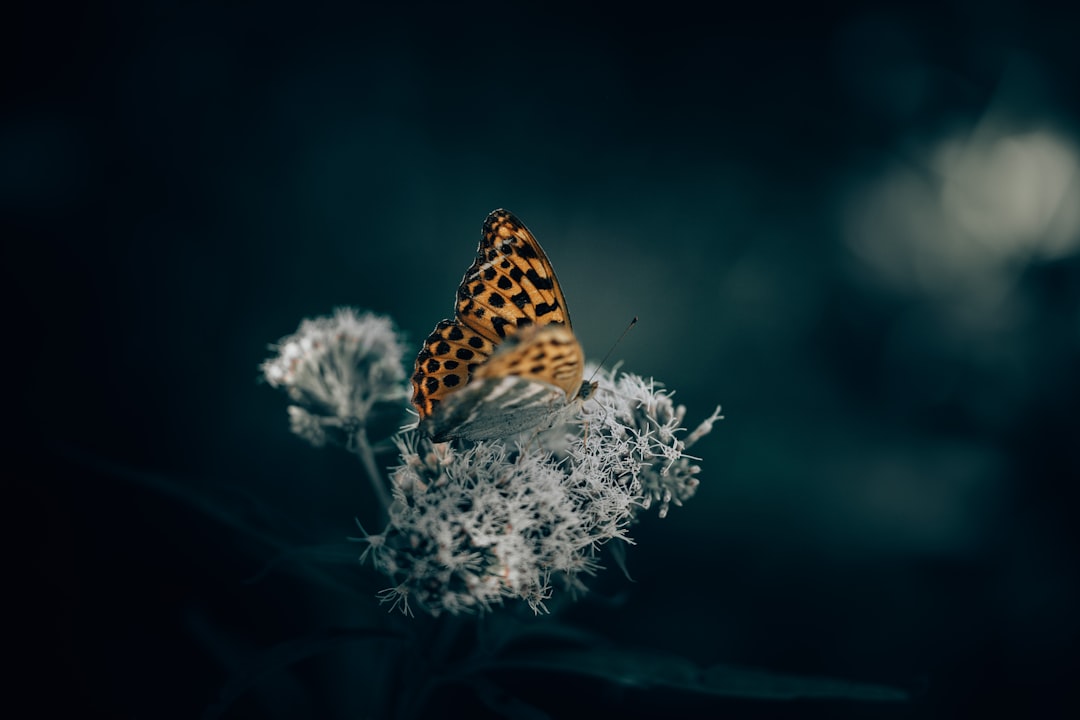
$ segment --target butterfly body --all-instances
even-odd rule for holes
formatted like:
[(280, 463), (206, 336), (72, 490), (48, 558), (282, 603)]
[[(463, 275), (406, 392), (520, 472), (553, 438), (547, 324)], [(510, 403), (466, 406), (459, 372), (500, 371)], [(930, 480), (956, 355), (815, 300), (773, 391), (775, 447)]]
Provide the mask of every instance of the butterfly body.
[(420, 417), (420, 425), (436, 442), (456, 438), (475, 440), (504, 437), (541, 426), (573, 400), (586, 397), (590, 386), (581, 384), (585, 356), (572, 330), (563, 294), (546, 254), (523, 224), (507, 210), (495, 210), (486, 219), (476, 257), (458, 288), (454, 319), (441, 321), (426, 340), (416, 360), (412, 381), (414, 403)]

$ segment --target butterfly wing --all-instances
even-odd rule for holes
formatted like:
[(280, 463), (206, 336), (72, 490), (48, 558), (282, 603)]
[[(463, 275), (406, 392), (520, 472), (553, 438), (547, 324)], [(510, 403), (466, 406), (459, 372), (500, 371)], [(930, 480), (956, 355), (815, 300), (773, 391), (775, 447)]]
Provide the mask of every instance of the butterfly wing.
[(495, 347), (494, 343), (474, 331), (451, 320), (442, 320), (426, 340), (416, 359), (412, 376), (413, 394), (412, 401), (422, 420), (431, 415), (448, 394), (466, 386), (476, 368), (490, 357)]
[(509, 436), (554, 420), (561, 409), (580, 392), (584, 360), (581, 346), (568, 328), (560, 324), (541, 327), (529, 327), (508, 338), (485, 363), (477, 367), (468, 385), (446, 396), (438, 409), (423, 421), (423, 427), (434, 440), (439, 442), (452, 438), (479, 440)]
[(570, 326), (570, 320), (565, 301), (554, 271), (545, 253), (531, 232), (511, 212), (502, 209), (491, 212), (484, 223), (476, 258), (464, 276), (457, 293), (456, 316), (458, 322), (497, 344), (522, 326), (560, 323)]
[[(457, 290), (455, 319), (441, 321), (425, 341), (414, 366), (412, 400), (422, 422), (439, 435), (449, 434), (456, 423), (477, 424), (466, 419), (483, 411), (481, 403), (492, 391), (503, 397), (513, 377), (521, 377), (523, 385), (511, 393), (527, 395), (534, 389), (529, 383), (538, 382), (562, 391), (562, 403), (579, 389), (584, 358), (579, 344), (573, 335), (564, 296), (549, 260), (533, 234), (509, 210), (495, 210), (485, 219), (476, 256)], [(562, 333), (537, 335), (502, 348), (521, 328), (562, 327)], [(492, 431), (504, 421), (491, 419)], [(484, 387), (473, 387), (482, 375)], [(517, 432), (503, 430), (502, 436)], [(468, 437), (457, 432), (453, 437)]]
[(571, 397), (579, 391), (584, 371), (584, 355), (580, 344), (570, 329), (564, 325), (553, 324), (540, 327), (528, 327), (507, 339), (488, 361), (476, 368), (474, 380), (512, 376), (550, 384), (562, 389), (566, 397)]

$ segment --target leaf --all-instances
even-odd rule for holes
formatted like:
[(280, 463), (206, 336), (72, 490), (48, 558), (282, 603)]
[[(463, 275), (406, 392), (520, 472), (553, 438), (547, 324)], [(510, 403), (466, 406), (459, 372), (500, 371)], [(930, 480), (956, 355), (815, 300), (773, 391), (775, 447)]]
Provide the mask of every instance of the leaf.
[(703, 669), (687, 659), (675, 656), (638, 651), (593, 648), (586, 650), (563, 650), (541, 651), (504, 658), (487, 669), (520, 670), (576, 675), (594, 678), (625, 687), (642, 689), (661, 688), (691, 693), (733, 698), (770, 700), (819, 699), (836, 699), (887, 702), (907, 701), (910, 697), (907, 692), (890, 686), (854, 682), (835, 678), (793, 675), (729, 665), (718, 665)]
[(535, 650), (550, 650), (569, 647), (591, 648), (604, 641), (602, 638), (591, 631), (561, 622), (537, 622), (531, 617), (524, 621), (509, 614), (492, 614), (478, 619), (478, 648), (485, 659)]
[(695, 683), (700, 673), (700, 668), (685, 659), (672, 656), (606, 649), (578, 649), (536, 651), (500, 659), (492, 669), (505, 670), (524, 670), (594, 677), (623, 686), (645, 688), (656, 686), (683, 686)]
[(716, 665), (704, 670), (701, 679), (702, 688), (710, 693), (735, 697), (780, 700), (816, 698), (821, 699), (841, 699), (893, 702), (910, 700), (909, 694), (897, 688), (883, 685), (854, 682), (840, 679), (816, 676), (804, 676), (776, 673), (765, 670), (728, 665)]
[(551, 716), (539, 708), (524, 701), (508, 692), (503, 688), (485, 678), (475, 677), (470, 684), (476, 693), (478, 699), (489, 709), (503, 717), (519, 720), (550, 720)]

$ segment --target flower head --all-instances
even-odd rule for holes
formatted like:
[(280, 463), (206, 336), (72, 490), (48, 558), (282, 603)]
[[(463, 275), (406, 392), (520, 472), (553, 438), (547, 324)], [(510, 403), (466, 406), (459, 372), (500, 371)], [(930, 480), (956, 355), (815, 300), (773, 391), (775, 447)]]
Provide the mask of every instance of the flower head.
[(288, 409), (292, 431), (318, 447), (345, 429), (365, 422), (375, 406), (381, 403), (397, 403), (407, 395), (402, 360), (404, 349), (389, 318), (368, 312), (359, 313), (351, 308), (338, 308), (332, 316), (303, 320), (297, 331), (272, 346), (277, 354), (260, 365), (263, 376), (272, 386), (284, 389), (293, 404)]
[[(642, 509), (647, 509), (656, 502), (660, 518), (666, 517), (672, 504), (680, 506), (695, 493), (699, 484), (697, 459), (684, 452), (703, 436), (711, 431), (714, 423), (722, 417), (719, 407), (683, 439), (680, 435), (687, 431), (683, 426), (686, 407), (672, 403), (672, 394), (655, 381), (630, 373), (620, 373), (616, 380), (616, 370), (598, 373), (598, 391), (594, 393), (596, 402), (584, 404), (582, 423), (596, 435), (596, 449), (608, 463), (630, 468), (643, 496)], [(585, 446), (590, 441), (586, 431)]]
[(474, 443), (434, 443), (411, 432), (398, 438), (402, 461), (391, 475), (395, 500), (385, 532), (365, 538), (374, 564), (395, 583), (380, 599), (404, 610), (406, 598), (431, 613), (488, 610), (508, 599), (524, 600), (535, 612), (543, 612), (557, 584), (561, 589), (584, 590), (583, 578), (597, 571), (599, 548), (612, 539), (631, 541), (627, 533), (636, 513), (658, 501), (661, 517), (696, 491), (698, 467), (683, 452), (690, 442), (711, 429), (716, 413), (684, 442), (677, 437), (684, 412), (652, 382), (624, 372), (616, 381), (613, 372), (599, 375), (598, 388), (584, 404), (571, 408), (577, 417), (545, 433)]
[[(432, 443), (411, 432), (398, 438), (403, 462), (393, 473), (394, 499), (389, 527), (370, 546), (376, 566), (406, 588), (414, 602), (432, 613), (486, 610), (508, 598), (524, 599), (535, 611), (542, 611), (554, 577), (572, 584), (576, 574), (593, 571), (592, 546), (621, 535), (625, 522), (613, 522), (603, 527), (581, 508), (589, 498), (569, 487), (576, 482), (549, 452), (504, 442), (481, 442), (462, 449), (447, 443)], [(606, 503), (628, 519), (628, 508), (635, 498), (629, 489), (610, 481), (598, 493), (617, 498)]]

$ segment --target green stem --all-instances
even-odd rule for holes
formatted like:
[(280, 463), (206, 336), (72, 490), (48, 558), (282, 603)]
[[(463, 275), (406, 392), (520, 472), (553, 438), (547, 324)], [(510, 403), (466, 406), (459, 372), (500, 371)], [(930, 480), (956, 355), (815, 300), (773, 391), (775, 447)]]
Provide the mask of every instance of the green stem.
[(357, 431), (354, 438), (355, 442), (355, 451), (364, 467), (377, 497), (383, 510), (384, 519), (388, 516), (392, 499), (387, 488), (387, 484), (375, 461), (375, 456), (366, 434), (366, 430), (362, 425)]

